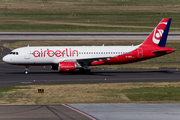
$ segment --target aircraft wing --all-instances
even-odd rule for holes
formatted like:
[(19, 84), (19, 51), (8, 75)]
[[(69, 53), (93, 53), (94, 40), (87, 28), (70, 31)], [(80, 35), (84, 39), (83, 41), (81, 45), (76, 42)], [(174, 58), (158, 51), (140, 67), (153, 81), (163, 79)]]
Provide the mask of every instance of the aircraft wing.
[(78, 59), (75, 61), (80, 62), (92, 62), (105, 60), (109, 60), (110, 57), (101, 57), (99, 58), (90, 58)]
[(58, 63), (63, 61), (70, 62), (74, 62), (83, 63), (87, 63), (99, 61), (106, 60), (108, 60), (112, 57), (104, 57), (94, 58), (90, 57), (92, 58), (84, 58), (70, 59), (56, 59), (53, 61), (55, 64), (59, 64)]

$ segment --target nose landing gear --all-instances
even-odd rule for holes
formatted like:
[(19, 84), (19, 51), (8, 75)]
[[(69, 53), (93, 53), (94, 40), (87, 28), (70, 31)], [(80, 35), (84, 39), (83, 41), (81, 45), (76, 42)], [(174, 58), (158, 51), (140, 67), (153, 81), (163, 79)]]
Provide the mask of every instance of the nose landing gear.
[(29, 71), (28, 73), (29, 67), (27, 64), (24, 72), (26, 75), (29, 73)]

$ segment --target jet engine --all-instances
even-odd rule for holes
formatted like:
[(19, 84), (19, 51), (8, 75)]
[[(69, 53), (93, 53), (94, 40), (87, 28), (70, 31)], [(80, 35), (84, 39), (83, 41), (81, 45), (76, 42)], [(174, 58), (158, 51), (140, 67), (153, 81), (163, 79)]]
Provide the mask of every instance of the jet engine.
[(63, 72), (74, 71), (77, 66), (75, 62), (59, 62), (58, 69), (59, 72)]

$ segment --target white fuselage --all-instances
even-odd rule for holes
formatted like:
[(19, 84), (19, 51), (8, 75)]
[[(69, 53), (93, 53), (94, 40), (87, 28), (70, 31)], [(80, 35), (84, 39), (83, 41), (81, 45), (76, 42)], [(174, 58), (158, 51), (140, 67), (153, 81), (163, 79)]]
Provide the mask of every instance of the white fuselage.
[(140, 46), (44, 46), (39, 46), (35, 47), (24, 47), (16, 49), (14, 49), (11, 53), (13, 54), (9, 54), (4, 57), (3, 60), (10, 64), (21, 64), (19, 65), (28, 64), (44, 64), (42, 65), (49, 64), (57, 64), (62, 61), (75, 61), (83, 59), (84, 60), (88, 59), (103, 58), (116, 57), (114, 56), (125, 54), (134, 50), (138, 48)]

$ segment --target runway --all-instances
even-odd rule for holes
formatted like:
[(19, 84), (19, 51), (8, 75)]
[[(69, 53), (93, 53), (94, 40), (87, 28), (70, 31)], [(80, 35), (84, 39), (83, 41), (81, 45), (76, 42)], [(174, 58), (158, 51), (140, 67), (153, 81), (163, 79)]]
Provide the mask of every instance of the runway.
[[(0, 32), (0, 40), (144, 40), (149, 36), (150, 32), (113, 32)], [(173, 32), (168, 34), (168, 40), (180, 40), (180, 33), (178, 32)]]
[[(180, 70), (176, 69), (159, 69), (157, 70), (153, 69), (149, 69), (121, 70), (99, 69), (92, 69), (90, 74), (79, 73), (78, 71), (67, 73), (60, 73), (56, 71), (51, 70), (49, 66), (34, 66), (30, 67), (29, 74), (27, 75), (24, 74), (24, 66), (15, 66), (6, 64), (2, 61), (2, 57), (6, 54), (10, 52), (10, 50), (0, 45), (0, 52), (0, 88), (8, 86), (16, 85), (35, 84), (53, 84), (57, 83), (61, 84), (66, 83), (106, 83), (129, 82), (152, 82), (175, 81), (180, 81)], [(116, 105), (119, 109), (114, 113), (115, 108), (112, 108), (113, 106), (102, 105), (96, 112), (97, 108), (94, 109), (92, 105), (86, 105), (90, 107), (82, 107), (85, 105), (78, 105), (80, 106), (72, 105), (60, 105), (32, 105), (10, 106), (0, 106), (0, 119), (14, 120), (21, 119), (46, 119), (69, 120), (95, 120), (97, 119), (104, 120), (104, 116), (107, 116), (106, 119), (113, 119), (116, 115), (118, 119), (122, 117), (128, 120), (134, 119), (134, 118), (138, 119), (146, 117), (146, 113), (142, 112), (145, 111), (142, 109), (138, 112), (134, 112), (135, 117), (132, 116), (131, 118), (127, 117), (133, 112), (129, 108), (134, 106), (127, 106), (127, 109), (118, 104)], [(163, 112), (162, 116), (171, 117), (172, 119), (176, 119), (176, 117), (172, 115), (175, 114), (175, 111), (167, 111), (170, 109), (174, 109), (174, 105), (171, 105)], [(141, 105), (135, 104), (137, 105), (132, 109), (136, 111)], [(107, 109), (109, 114), (113, 116), (108, 116), (107, 112), (103, 111), (107, 108), (111, 108), (112, 109)], [(118, 114), (124, 112), (127, 116), (120, 114)], [(97, 115), (98, 111), (102, 115), (100, 116)], [(153, 108), (149, 113), (157, 109)], [(150, 118), (150, 113), (149, 115), (149, 120), (151, 120), (154, 118)], [(4, 41), (0, 42), (1, 43), (6, 42)], [(88, 111), (87, 108), (91, 108)], [(162, 117), (163, 120), (166, 117)], [(138, 115), (141, 114), (141, 116)]]

